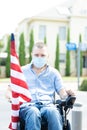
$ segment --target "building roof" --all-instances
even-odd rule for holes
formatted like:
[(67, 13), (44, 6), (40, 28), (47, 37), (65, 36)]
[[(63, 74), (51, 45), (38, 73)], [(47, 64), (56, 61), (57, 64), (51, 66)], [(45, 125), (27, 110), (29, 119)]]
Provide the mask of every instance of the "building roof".
[(23, 20), (18, 24), (21, 24), (25, 22), (23, 21), (28, 22), (35, 19), (45, 19), (49, 20), (47, 19), (52, 20), (50, 19), (55, 20), (69, 20), (67, 19), (73, 16), (87, 16), (87, 0), (82, 1), (84, 0), (66, 0), (64, 3), (55, 7), (49, 8), (49, 9), (42, 12), (37, 15), (36, 15), (32, 17), (27, 18)]
[(71, 15), (71, 14), (70, 10), (66, 7), (58, 6), (51, 8), (43, 12), (42, 12), (36, 16), (34, 17), (45, 18), (53, 18), (51, 19), (60, 18), (66, 18)]
[(82, 15), (87, 16), (87, 0), (74, 0), (74, 2), (72, 6), (72, 15), (77, 15), (84, 16)]
[(61, 19), (67, 19), (69, 17), (74, 16), (72, 15), (77, 16), (77, 15), (80, 16), (78, 15), (83, 16), (87, 16), (87, 0), (82, 1), (84, 0), (68, 0), (66, 1), (62, 4), (57, 6), (44, 11), (44, 12), (39, 13), (37, 16), (34, 17), (44, 18), (55, 19), (55, 18), (59, 19), (63, 18)]

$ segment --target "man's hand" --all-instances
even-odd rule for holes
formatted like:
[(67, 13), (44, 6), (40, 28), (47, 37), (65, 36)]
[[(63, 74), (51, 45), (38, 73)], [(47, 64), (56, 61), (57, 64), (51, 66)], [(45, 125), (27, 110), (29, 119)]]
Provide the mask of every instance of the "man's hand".
[(59, 93), (59, 94), (61, 98), (62, 99), (66, 99), (69, 95), (74, 96), (75, 96), (75, 92), (70, 89), (69, 90), (63, 89), (61, 89)]
[(66, 92), (68, 95), (75, 96), (75, 92), (73, 90), (69, 89), (70, 90), (66, 90)]

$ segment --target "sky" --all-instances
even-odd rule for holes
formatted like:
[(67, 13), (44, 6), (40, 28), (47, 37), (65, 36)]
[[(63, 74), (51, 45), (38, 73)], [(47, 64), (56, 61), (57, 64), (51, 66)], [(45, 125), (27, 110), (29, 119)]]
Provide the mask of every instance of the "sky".
[(44, 11), (50, 8), (54, 7), (58, 5), (60, 5), (66, 1), (68, 0), (0, 0), (0, 38), (2, 38), (5, 34), (9, 34), (15, 31), (15, 30), (20, 22), (21, 21), (26, 18), (31, 17), (40, 13), (43, 11)]

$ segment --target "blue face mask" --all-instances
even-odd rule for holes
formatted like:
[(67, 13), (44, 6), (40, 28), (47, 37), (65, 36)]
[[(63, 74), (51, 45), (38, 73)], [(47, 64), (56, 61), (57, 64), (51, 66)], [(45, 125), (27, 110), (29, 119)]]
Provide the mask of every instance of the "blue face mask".
[(34, 67), (41, 68), (46, 64), (47, 64), (47, 62), (46, 57), (40, 57), (34, 56), (32, 60), (32, 63), (36, 66)]

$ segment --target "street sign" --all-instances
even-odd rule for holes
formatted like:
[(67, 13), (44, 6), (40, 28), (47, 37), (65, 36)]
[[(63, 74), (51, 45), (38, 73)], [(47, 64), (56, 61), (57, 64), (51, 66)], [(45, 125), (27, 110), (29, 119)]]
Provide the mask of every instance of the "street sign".
[(72, 42), (66, 44), (67, 51), (68, 50), (76, 50), (77, 48), (75, 43), (70, 43)]

